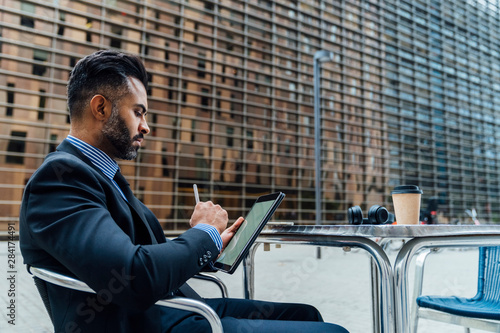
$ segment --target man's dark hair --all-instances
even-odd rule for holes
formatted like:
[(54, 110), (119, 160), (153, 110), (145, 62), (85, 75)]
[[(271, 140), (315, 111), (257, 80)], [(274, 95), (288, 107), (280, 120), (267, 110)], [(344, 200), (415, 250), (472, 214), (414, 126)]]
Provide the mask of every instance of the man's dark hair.
[(94, 95), (101, 94), (112, 101), (113, 105), (116, 100), (128, 92), (128, 77), (132, 77), (136, 78), (142, 82), (147, 91), (148, 83), (148, 78), (146, 70), (141, 60), (136, 56), (111, 50), (101, 50), (85, 57), (78, 62), (71, 72), (67, 88), (68, 102), (68, 107), (71, 119), (78, 119), (82, 114), (86, 106)]

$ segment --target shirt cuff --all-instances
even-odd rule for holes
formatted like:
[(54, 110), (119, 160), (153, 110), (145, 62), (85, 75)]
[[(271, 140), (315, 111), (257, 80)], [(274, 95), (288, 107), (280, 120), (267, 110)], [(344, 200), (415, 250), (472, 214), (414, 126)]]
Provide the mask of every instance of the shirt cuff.
[(221, 236), (215, 227), (211, 225), (201, 223), (193, 227), (194, 228), (202, 230), (208, 233), (216, 245), (219, 251), (220, 252), (222, 248), (222, 240)]

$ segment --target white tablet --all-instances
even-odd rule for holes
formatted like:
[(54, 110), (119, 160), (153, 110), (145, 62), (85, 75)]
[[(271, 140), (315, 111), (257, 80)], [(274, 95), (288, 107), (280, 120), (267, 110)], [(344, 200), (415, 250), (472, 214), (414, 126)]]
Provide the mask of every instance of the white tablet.
[(217, 260), (214, 265), (217, 270), (223, 271), (232, 274), (241, 262), (247, 255), (250, 248), (285, 196), (283, 192), (277, 192), (271, 194), (260, 196), (256, 201), (247, 215), (244, 221)]

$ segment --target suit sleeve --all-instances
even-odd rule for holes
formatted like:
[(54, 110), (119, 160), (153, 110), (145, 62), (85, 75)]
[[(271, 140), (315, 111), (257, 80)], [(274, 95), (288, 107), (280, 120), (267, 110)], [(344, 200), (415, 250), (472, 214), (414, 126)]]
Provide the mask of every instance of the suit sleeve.
[[(86, 283), (96, 292), (112, 296), (112, 301), (123, 306), (131, 306), (138, 309), (146, 308), (176, 289), (217, 256), (218, 251), (215, 244), (207, 233), (201, 230), (191, 229), (174, 240), (168, 240), (164, 243), (151, 245), (134, 245), (130, 238), (113, 219), (106, 194), (109, 190), (89, 167), (82, 162), (69, 161), (58, 161), (58, 167), (48, 163), (37, 172), (26, 187), (21, 208), (21, 228), (25, 228), (21, 242), (27, 249), (36, 247), (61, 264), (60, 270), (67, 270)], [(61, 166), (68, 171), (61, 175)]]

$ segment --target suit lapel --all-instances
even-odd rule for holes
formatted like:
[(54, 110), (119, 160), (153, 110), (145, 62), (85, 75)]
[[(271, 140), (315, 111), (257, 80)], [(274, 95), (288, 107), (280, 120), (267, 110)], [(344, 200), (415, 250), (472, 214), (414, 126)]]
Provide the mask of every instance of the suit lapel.
[(127, 202), (131, 208), (135, 211), (142, 221), (146, 227), (151, 238), (152, 243), (154, 244), (158, 243), (156, 239), (149, 223), (145, 217), (142, 209), (137, 198), (133, 194), (130, 188), (129, 184), (120, 172), (121, 171), (117, 171), (115, 175), (114, 180), (115, 180), (127, 199)]

